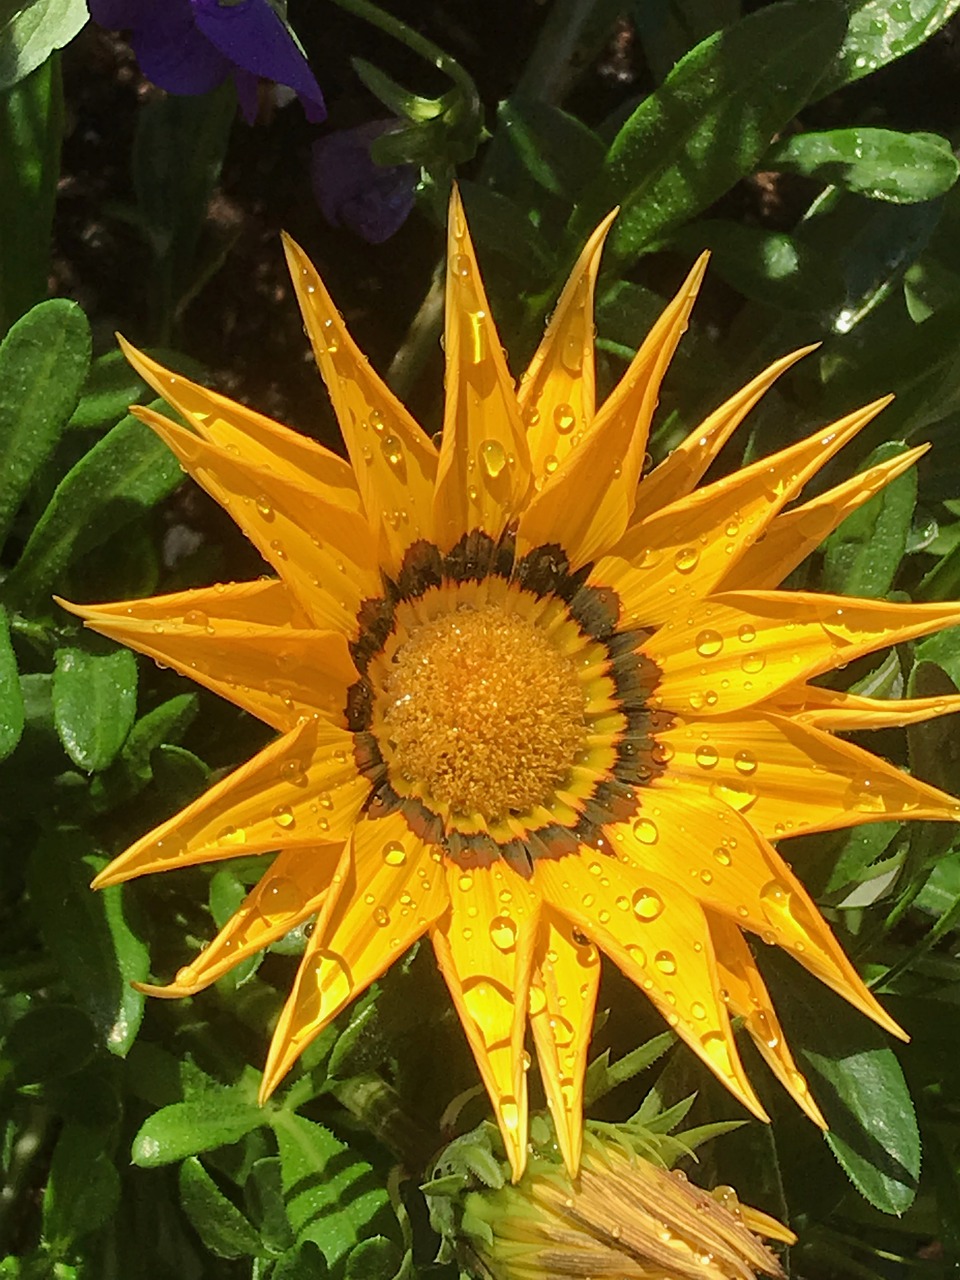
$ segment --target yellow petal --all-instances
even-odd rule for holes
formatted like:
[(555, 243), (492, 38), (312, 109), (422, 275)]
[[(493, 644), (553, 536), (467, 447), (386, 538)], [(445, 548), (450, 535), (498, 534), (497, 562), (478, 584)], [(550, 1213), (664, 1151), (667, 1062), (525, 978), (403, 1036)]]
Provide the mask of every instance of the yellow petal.
[(342, 720), (348, 689), (358, 678), (344, 634), (337, 632), (312, 629), (284, 584), (265, 580), (101, 605), (60, 604), (85, 620), (89, 628), (121, 642), (174, 669), (282, 731), (292, 728), (301, 717), (317, 714), (328, 720)]
[(351, 468), (343, 459), (316, 442), (240, 404), (168, 370), (118, 335), (118, 341), (129, 363), (204, 439), (244, 458), (248, 463), (282, 475), (294, 482), (315, 492), (325, 504), (355, 515), (362, 513), (360, 494)]
[(290, 272), (314, 353), (335, 410), (368, 517), (381, 538), (381, 561), (389, 573), (396, 577), (408, 546), (419, 539), (433, 540), (433, 498), (438, 458), (434, 445), (406, 409), (371, 366), (350, 335), (316, 269), (299, 246), (288, 235), (283, 240)]
[(769, 994), (745, 939), (733, 922), (720, 916), (711, 916), (710, 929), (717, 957), (718, 973), (731, 1012), (744, 1018), (746, 1028), (760, 1052), (779, 1081), (809, 1117), (823, 1130), (828, 1127), (815, 1102), (786, 1042)]
[(771, 709), (788, 715), (796, 722), (822, 729), (845, 732), (908, 725), (960, 711), (960, 694), (944, 695), (913, 699), (876, 699), (840, 690), (834, 690), (811, 685), (801, 685), (796, 688), (788, 688), (781, 691)]
[(489, 866), (466, 869), (448, 863), (446, 870), (450, 909), (430, 933), (440, 968), (448, 985), (494, 1109), (515, 1181), (521, 1176), (527, 1158), (527, 1090), (523, 1051), (530, 977), (537, 930), (539, 902), (528, 885), (507, 863), (500, 859)]
[(739, 561), (732, 565), (718, 586), (721, 590), (760, 589), (777, 586), (795, 568), (849, 515), (909, 468), (928, 450), (929, 445), (922, 445), (877, 465), (790, 511), (781, 513), (768, 529), (762, 541), (751, 547)]
[(780, 358), (724, 403), (693, 431), (640, 483), (632, 522), (645, 518), (690, 493), (718, 455), (723, 446), (750, 411), (780, 375), (803, 357), (816, 349), (819, 344), (813, 344)]
[(250, 761), (226, 776), (178, 814), (150, 831), (98, 874), (93, 887), (100, 888), (146, 874), (278, 849), (312, 847), (330, 842), (342, 844), (352, 830), (361, 807), (370, 792), (369, 780), (359, 774), (353, 754), (353, 736), (344, 730), (311, 718), (258, 753)]
[(521, 517), (519, 534), (521, 549), (559, 543), (575, 569), (613, 546), (624, 533), (632, 514), (649, 431), (661, 382), (687, 322), (706, 267), (707, 255), (703, 255), (645, 340), (623, 378), (599, 410), (583, 440), (545, 482)]
[(439, 852), (428, 848), (409, 829), (400, 812), (381, 818), (360, 821), (341, 859), (272, 1040), (260, 1090), (261, 1103), (267, 1099), (301, 1053), (347, 1003), (353, 1000), (426, 932), (448, 902)]
[(436, 485), (434, 516), (436, 539), (442, 551), (450, 550), (470, 530), (480, 529), (496, 540), (522, 507), (531, 483), (529, 450), (513, 384), (490, 311), (457, 188), (453, 187), (449, 209), (445, 336), (445, 404), (443, 434)]
[(312, 489), (209, 442), (151, 410), (138, 408), (133, 411), (169, 446), (192, 476), (230, 515), (292, 591), (316, 625), (338, 628), (348, 635), (357, 632), (356, 614), (363, 599), (379, 597), (382, 589), (376, 561), (374, 541), (365, 518), (325, 503)]
[(632, 626), (656, 626), (683, 612), (710, 593), (735, 561), (759, 538), (784, 504), (790, 501), (831, 456), (858, 433), (889, 401), (889, 396), (858, 411), (790, 447), (699, 490), (670, 507), (634, 524), (609, 554), (598, 560), (589, 578), (591, 585), (612, 585), (620, 595), (621, 615)]
[(534, 881), (547, 903), (581, 930), (649, 997), (667, 1021), (739, 1100), (757, 1117), (766, 1118), (740, 1063), (725, 1006), (721, 1002), (713, 953), (703, 909), (689, 891), (677, 883), (673, 868), (665, 876), (586, 849), (557, 859), (539, 858), (534, 865)]
[(150, 995), (171, 998), (193, 995), (208, 986), (244, 960), (260, 951), (321, 909), (342, 851), (338, 845), (319, 848), (288, 849), (278, 854), (270, 868), (223, 927), (192, 963), (177, 972), (175, 980), (166, 986), (134, 983), (138, 990)]
[(799, 880), (780, 856), (744, 816), (722, 798), (695, 793), (691, 788), (659, 780), (646, 791), (640, 818), (614, 829), (613, 846), (636, 867), (638, 875), (656, 874), (684, 881), (706, 908), (784, 948), (815, 975), (884, 1028), (902, 1037), (902, 1031), (867, 989)]
[(519, 384), (518, 399), (523, 419), (527, 425), (533, 475), (535, 482), (553, 473), (571, 450), (573, 439), (590, 425), (595, 414), (595, 369), (593, 312), (595, 285), (604, 241), (616, 214), (616, 209), (597, 228), (587, 242), (561, 294), (536, 353)]
[(650, 704), (657, 709), (713, 716), (729, 713), (775, 696), (783, 687), (833, 669), (869, 652), (960, 623), (960, 603), (906, 604), (806, 592), (745, 591), (723, 593), (693, 606), (684, 619), (666, 623), (643, 645), (641, 652), (658, 665), (662, 677)]
[(675, 717), (670, 728), (656, 736), (670, 757), (668, 783), (684, 790), (691, 788), (722, 799), (749, 817), (750, 824), (769, 838), (840, 828), (878, 820), (915, 819), (960, 820), (960, 801), (916, 779), (850, 742), (836, 739), (816, 727), (773, 714), (754, 713), (736, 717)]
[(529, 997), (529, 1010), (540, 1072), (564, 1162), (573, 1176), (579, 1167), (583, 1133), (583, 1087), (601, 967), (597, 948), (579, 934), (571, 922), (550, 907), (543, 906)]

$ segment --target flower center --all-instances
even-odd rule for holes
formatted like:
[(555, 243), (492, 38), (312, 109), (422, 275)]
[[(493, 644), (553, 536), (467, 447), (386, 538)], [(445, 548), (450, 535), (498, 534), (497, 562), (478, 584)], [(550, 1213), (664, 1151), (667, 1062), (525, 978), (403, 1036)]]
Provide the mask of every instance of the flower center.
[(525, 813), (548, 800), (567, 778), (586, 736), (585, 699), (574, 662), (553, 645), (548, 635), (533, 622), (497, 604), (478, 608), (462, 607), (420, 624), (397, 650), (382, 686), (382, 734), (394, 771), (423, 788), (425, 800), (447, 805), (454, 814), (478, 816), (488, 821)]

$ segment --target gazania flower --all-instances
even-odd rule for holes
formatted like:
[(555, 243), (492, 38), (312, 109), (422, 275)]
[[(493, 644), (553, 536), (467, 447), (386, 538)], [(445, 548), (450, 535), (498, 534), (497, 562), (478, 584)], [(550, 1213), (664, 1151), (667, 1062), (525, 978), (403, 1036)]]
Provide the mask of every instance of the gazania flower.
[(960, 604), (904, 604), (775, 589), (777, 585), (845, 516), (917, 460), (916, 448), (789, 510), (805, 483), (883, 407), (882, 399), (774, 455), (697, 489), (697, 483), (750, 406), (803, 352), (782, 358), (721, 407), (645, 479), (640, 470), (660, 382), (685, 327), (706, 262), (699, 261), (607, 400), (596, 409), (591, 302), (607, 220), (588, 241), (529, 368), (515, 387), (494, 325), (457, 194), (450, 215), (445, 336), (446, 404), (441, 444), (435, 446), (358, 352), (317, 273), (295, 243), (286, 249), (307, 327), (343, 433), (350, 461), (126, 349), (133, 364), (184, 418), (184, 427), (144, 408), (137, 411), (253, 540), (275, 577), (75, 610), (92, 626), (173, 667), (265, 720), (279, 735), (264, 751), (114, 860), (95, 885), (244, 854), (279, 852), (256, 888), (217, 937), (157, 995), (188, 996), (314, 914), (317, 920), (268, 1053), (261, 1095), (268, 1096), (314, 1036), (419, 937), (429, 937), (476, 1058), (517, 1177), (525, 1164), (527, 1117), (524, 1038), (529, 1023), (565, 1161), (572, 1171), (580, 1163), (582, 1087), (602, 952), (635, 982), (688, 1045), (753, 1114), (764, 1115), (738, 1056), (730, 1016), (739, 1014), (774, 1072), (808, 1115), (823, 1123), (784, 1040), (746, 936), (776, 944), (893, 1034), (899, 1030), (858, 976), (772, 839), (896, 817), (957, 819), (960, 803), (832, 733), (906, 723), (957, 708), (960, 698), (881, 702), (813, 685), (813, 678), (882, 647), (960, 622)]

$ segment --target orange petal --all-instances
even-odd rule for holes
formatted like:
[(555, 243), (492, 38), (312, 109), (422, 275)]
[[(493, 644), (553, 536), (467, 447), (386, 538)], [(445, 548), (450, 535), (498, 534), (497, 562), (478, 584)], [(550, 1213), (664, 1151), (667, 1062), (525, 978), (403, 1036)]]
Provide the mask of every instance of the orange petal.
[(316, 493), (325, 504), (355, 515), (363, 513), (360, 496), (352, 470), (344, 460), (316, 442), (242, 405), (166, 369), (118, 335), (118, 342), (131, 365), (204, 439), (243, 457), (250, 465), (263, 467), (270, 473), (278, 472), (293, 482)]
[(216, 936), (189, 965), (179, 970), (174, 981), (166, 986), (135, 983), (137, 989), (149, 995), (171, 998), (193, 995), (208, 986), (244, 960), (262, 950), (318, 911), (323, 903), (342, 851), (338, 846), (284, 850)]
[(574, 926), (554, 909), (543, 906), (529, 996), (529, 1012), (543, 1085), (555, 1126), (557, 1140), (568, 1171), (574, 1176), (579, 1168), (583, 1133), (583, 1094), (585, 1073), (601, 967), (597, 948), (578, 933)]
[(447, 551), (472, 529), (480, 529), (496, 540), (522, 507), (531, 483), (529, 451), (513, 384), (491, 314), (457, 188), (453, 187), (449, 208), (445, 336), (445, 406), (442, 443), (436, 485), (434, 516), (436, 539), (441, 550)]
[(381, 558), (387, 571), (396, 576), (408, 547), (419, 538), (433, 541), (433, 498), (438, 459), (435, 447), (411, 415), (375, 371), (351, 337), (320, 276), (301, 248), (288, 236), (284, 235), (284, 246), (291, 275), (320, 372), (326, 384), (347, 447), (366, 511), (373, 527), (379, 530), (383, 547)]
[(326, 719), (342, 719), (348, 688), (358, 679), (345, 636), (341, 632), (312, 630), (284, 584), (265, 580), (251, 583), (231, 584), (139, 600), (83, 606), (59, 602), (96, 631), (119, 641), (176, 670), (280, 730), (291, 729), (302, 716), (317, 714)]
[(751, 547), (730, 569), (719, 585), (722, 590), (759, 589), (777, 586), (795, 568), (849, 515), (909, 468), (928, 450), (929, 445), (922, 445), (877, 465), (790, 511), (780, 514), (767, 530), (762, 541)]
[(365, 819), (358, 824), (338, 867), (271, 1042), (260, 1091), (260, 1102), (267, 1099), (301, 1053), (331, 1020), (424, 934), (447, 905), (446, 887), (438, 851), (429, 849), (409, 829), (400, 812), (378, 819)]
[(783, 689), (770, 709), (788, 715), (796, 722), (826, 730), (851, 731), (908, 725), (960, 711), (960, 694), (910, 699), (877, 699), (839, 690), (834, 690), (811, 685)]
[(661, 747), (670, 756), (668, 776), (660, 781), (681, 790), (692, 788), (721, 799), (749, 817), (750, 824), (769, 838), (840, 828), (878, 820), (913, 819), (960, 820), (960, 801), (914, 778), (854, 744), (833, 737), (808, 723), (802, 724), (784, 716), (759, 713), (736, 717), (686, 718), (677, 716), (669, 729), (656, 735)]
[(597, 228), (587, 242), (560, 296), (539, 346), (518, 387), (518, 401), (528, 432), (533, 476), (536, 482), (553, 473), (571, 450), (574, 437), (588, 428), (595, 414), (595, 368), (593, 312), (595, 285), (604, 241), (616, 214), (616, 209)]
[(729, 399), (692, 432), (639, 484), (632, 522), (645, 518), (684, 497), (692, 491), (718, 455), (723, 446), (750, 411), (781, 374), (803, 357), (816, 349), (819, 344), (814, 344), (780, 358)]
[(653, 873), (585, 848), (579, 853), (555, 859), (541, 858), (534, 863), (534, 882), (548, 904), (584, 932), (652, 1001), (670, 1025), (753, 1114), (766, 1118), (740, 1063), (725, 1007), (719, 996), (719, 984), (706, 920), (699, 902), (673, 876)]
[(539, 902), (528, 885), (506, 862), (499, 860), (488, 867), (466, 869), (451, 863), (445, 868), (451, 909), (430, 932), (440, 968), (449, 988), (492, 1104), (516, 1182), (526, 1163), (527, 1132), (527, 1090), (523, 1048), (528, 1002), (528, 992), (537, 930)]
[(732, 1012), (744, 1018), (746, 1028), (775, 1076), (803, 1110), (822, 1130), (828, 1126), (809, 1091), (808, 1083), (798, 1069), (785, 1039), (770, 997), (751, 952), (741, 932), (733, 922), (721, 916), (710, 916), (710, 929), (717, 957), (718, 971), (728, 1005)]
[(168, 445), (193, 477), (231, 516), (297, 597), (301, 606), (317, 624), (355, 634), (357, 612), (363, 599), (379, 597), (382, 587), (377, 567), (374, 541), (365, 518), (326, 503), (309, 487), (211, 443), (149, 409), (134, 408), (134, 413)]
[(683, 613), (713, 590), (729, 568), (758, 539), (785, 503), (792, 499), (829, 458), (860, 431), (890, 401), (888, 396), (803, 440), (726, 477), (633, 525), (609, 554), (598, 560), (589, 578), (591, 585), (613, 585), (620, 597), (622, 615), (633, 626), (655, 626)]
[(904, 1034), (865, 986), (799, 880), (776, 851), (737, 810), (720, 798), (696, 793), (688, 787), (660, 782), (645, 790), (642, 814), (634, 823), (624, 823), (612, 831), (612, 846), (644, 876), (650, 873), (679, 880), (708, 909), (732, 919), (739, 928), (747, 929), (784, 948), (820, 979), (894, 1035)]
[(719, 716), (773, 697), (786, 686), (833, 669), (869, 652), (960, 623), (960, 603), (907, 604), (806, 592), (750, 592), (726, 592), (694, 605), (684, 619), (666, 623), (643, 646), (641, 652), (657, 664), (663, 676), (650, 702), (656, 709)]
[(358, 772), (353, 753), (353, 736), (344, 730), (311, 718), (258, 753), (251, 760), (224, 778), (186, 808), (144, 836), (98, 874), (93, 887), (100, 888), (146, 874), (279, 849), (343, 842), (352, 829), (359, 811), (370, 792), (370, 782)]
[(632, 514), (649, 430), (661, 382), (687, 322), (706, 267), (707, 255), (702, 256), (649, 334), (622, 379), (597, 414), (583, 440), (545, 482), (521, 517), (519, 533), (523, 548), (560, 543), (575, 569), (612, 547), (624, 533)]

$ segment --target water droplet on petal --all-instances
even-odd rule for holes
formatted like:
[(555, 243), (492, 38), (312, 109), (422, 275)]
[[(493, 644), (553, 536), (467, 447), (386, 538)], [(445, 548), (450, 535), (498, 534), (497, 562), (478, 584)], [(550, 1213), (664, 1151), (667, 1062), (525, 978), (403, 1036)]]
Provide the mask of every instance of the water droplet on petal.
[(634, 913), (639, 920), (646, 922), (654, 920), (659, 917), (664, 908), (663, 900), (654, 890), (647, 888), (640, 888), (634, 894), (632, 900)]
[(736, 753), (734, 757), (734, 766), (738, 772), (746, 776), (751, 775), (756, 772), (758, 765), (756, 757), (750, 752), (744, 750)]
[(487, 439), (480, 444), (478, 452), (481, 464), (488, 475), (492, 478), (498, 477), (504, 469), (507, 463), (507, 458), (504, 448), (497, 440)]
[(657, 953), (654, 959), (654, 963), (659, 970), (666, 975), (674, 975), (677, 971), (677, 965), (675, 957), (671, 952), (664, 950)]
[(723, 646), (723, 637), (718, 631), (706, 629), (702, 631), (697, 635), (695, 643), (698, 654), (704, 657), (714, 656), (720, 652)]
[(264, 882), (259, 898), (258, 907), (267, 914), (285, 914), (295, 911), (303, 905), (303, 895), (295, 882), (287, 877), (279, 876), (272, 876)]
[(509, 1131), (514, 1132), (519, 1129), (520, 1121), (520, 1110), (515, 1098), (509, 1095), (501, 1098), (498, 1104), (498, 1109), (503, 1127)]
[(696, 567), (699, 561), (699, 551), (693, 547), (687, 547), (678, 551), (675, 555), (674, 560), (674, 564), (677, 571), (684, 574), (692, 572)]
[(490, 923), (490, 936), (494, 946), (503, 953), (509, 953), (515, 949), (517, 937), (517, 925), (509, 916), (497, 916)]
[(295, 825), (295, 817), (290, 807), (286, 805), (277, 805), (272, 812), (272, 816), (275, 822), (284, 829), (289, 829)]
[(659, 832), (655, 823), (651, 820), (647, 818), (638, 818), (633, 824), (633, 834), (639, 842), (648, 845), (652, 845), (656, 843), (659, 837)]
[(703, 744), (696, 749), (695, 756), (696, 763), (702, 768), (707, 769), (711, 769), (715, 767), (719, 760), (719, 754), (714, 746), (707, 744)]
[(570, 405), (565, 403), (558, 404), (554, 410), (553, 419), (555, 428), (559, 434), (565, 435), (572, 431), (575, 424), (575, 416)]
[(395, 841), (385, 843), (382, 849), (382, 855), (385, 861), (388, 865), (396, 867), (404, 865), (407, 859), (407, 854), (403, 845)]
[(246, 842), (246, 833), (243, 828), (239, 828), (233, 825), (230, 825), (223, 828), (217, 835), (217, 840), (219, 844), (241, 845)]

